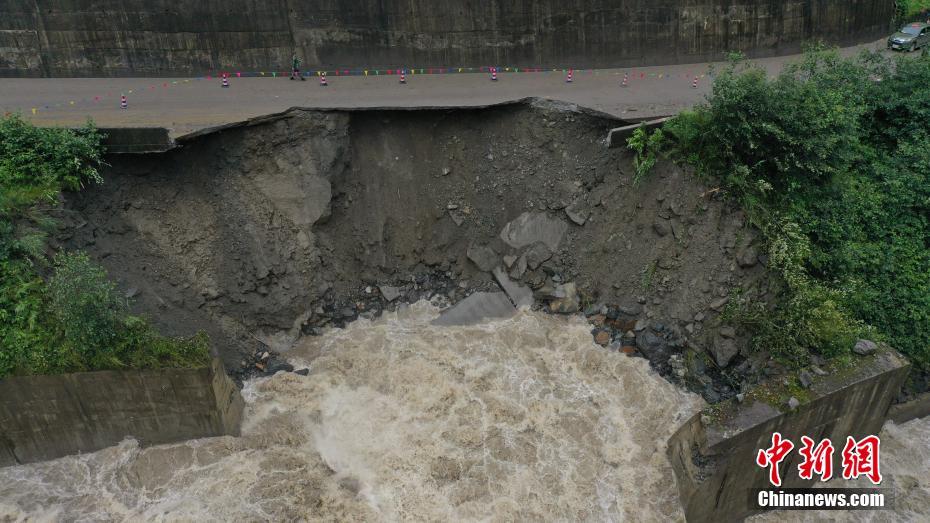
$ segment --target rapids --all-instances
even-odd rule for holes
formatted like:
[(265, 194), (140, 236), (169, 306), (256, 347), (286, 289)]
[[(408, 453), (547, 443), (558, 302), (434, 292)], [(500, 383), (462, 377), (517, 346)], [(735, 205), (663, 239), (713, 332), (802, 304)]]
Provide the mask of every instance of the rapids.
[(651, 371), (646, 360), (609, 352), (593, 344), (587, 323), (582, 318), (565, 318), (524, 311), (513, 318), (469, 327), (436, 327), (429, 324), (439, 311), (424, 301), (372, 321), (363, 320), (304, 341), (286, 355), (297, 368), (310, 367), (308, 377), (288, 372), (247, 382), (243, 391), (247, 404), (241, 437), (213, 438), (141, 449), (132, 439), (102, 451), (35, 464), (0, 469), (0, 520), (327, 520), (331, 521), (412, 520), (519, 520), (682, 521), (673, 472), (665, 456), (665, 442), (672, 432), (703, 405), (699, 398), (678, 389)]

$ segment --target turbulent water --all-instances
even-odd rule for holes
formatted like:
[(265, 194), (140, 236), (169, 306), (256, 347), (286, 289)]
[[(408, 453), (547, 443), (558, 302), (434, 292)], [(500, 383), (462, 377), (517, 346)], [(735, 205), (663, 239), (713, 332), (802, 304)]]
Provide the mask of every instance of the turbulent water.
[(287, 373), (248, 382), (244, 390), (247, 406), (242, 436), (207, 439), (142, 449), (132, 440), (95, 453), (38, 464), (0, 469), (0, 520), (263, 520), (572, 520), (674, 521), (683, 519), (672, 472), (665, 455), (665, 442), (674, 429), (701, 406), (699, 398), (683, 393), (649, 370), (647, 361), (609, 353), (593, 344), (585, 321), (522, 312), (512, 319), (471, 327), (434, 327), (428, 324), (438, 311), (422, 302), (373, 322), (363, 320), (306, 341), (288, 356), (294, 365), (310, 367), (309, 377)]

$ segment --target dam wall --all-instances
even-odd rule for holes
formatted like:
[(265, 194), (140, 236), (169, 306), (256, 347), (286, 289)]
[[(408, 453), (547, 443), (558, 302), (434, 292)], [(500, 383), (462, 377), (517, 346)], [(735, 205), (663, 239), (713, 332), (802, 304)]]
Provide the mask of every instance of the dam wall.
[[(756, 453), (771, 446), (772, 432), (778, 432), (797, 446), (779, 465), (783, 488), (812, 487), (817, 481), (800, 479), (797, 469), (801, 436), (808, 436), (817, 442), (829, 438), (837, 449), (834, 455), (834, 471), (842, 470), (841, 451), (848, 435), (858, 438), (879, 434), (887, 419), (909, 420), (920, 413), (902, 413), (897, 417), (889, 408), (911, 369), (909, 363), (895, 351), (887, 350), (856, 362), (852, 367), (815, 379), (808, 392), (809, 396), (794, 411), (748, 396), (743, 403), (734, 400), (717, 406), (719, 413), (716, 417), (698, 414), (686, 423), (670, 438), (667, 452), (676, 476), (681, 502), (688, 522), (739, 521), (756, 512), (750, 505), (750, 488), (772, 488), (768, 478), (768, 469), (755, 465)], [(834, 480), (829, 486), (845, 488), (841, 477)], [(763, 397), (765, 389), (765, 385), (758, 389), (757, 396)]]
[(0, 381), (0, 467), (45, 460), (72, 454), (95, 451), (116, 444), (130, 435), (145, 446), (196, 438), (238, 434), (244, 403), (236, 386), (225, 373), (218, 359), (209, 367), (190, 369), (166, 369), (135, 371), (102, 371), (49, 376), (10, 377)]
[(186, 76), (214, 71), (287, 71), (293, 52), (299, 53), (305, 69), (324, 68), (463, 67), (495, 66), (592, 68), (698, 62), (723, 59), (728, 51), (741, 51), (754, 58), (797, 52), (805, 41), (817, 40), (842, 45), (866, 42), (887, 34), (895, 8), (890, 0), (476, 0), (467, 3), (448, 0), (199, 0), (146, 1), (136, 0), (3, 0), (0, 4), (0, 77), (124, 76)]

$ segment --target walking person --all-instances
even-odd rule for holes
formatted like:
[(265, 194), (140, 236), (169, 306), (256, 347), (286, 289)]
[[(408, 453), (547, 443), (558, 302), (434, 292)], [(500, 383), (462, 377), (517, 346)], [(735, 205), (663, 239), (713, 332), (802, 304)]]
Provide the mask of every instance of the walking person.
[(301, 61), (295, 52), (292, 57), (292, 73), (289, 80), (295, 80), (295, 78), (299, 78), (301, 81), (305, 81), (304, 77), (300, 75), (300, 67)]

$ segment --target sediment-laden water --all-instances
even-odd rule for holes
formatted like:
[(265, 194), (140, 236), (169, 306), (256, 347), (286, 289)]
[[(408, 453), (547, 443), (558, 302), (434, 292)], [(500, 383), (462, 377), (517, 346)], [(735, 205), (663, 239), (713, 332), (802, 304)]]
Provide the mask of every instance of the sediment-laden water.
[(664, 452), (668, 436), (700, 406), (700, 400), (675, 388), (650, 370), (646, 361), (608, 352), (593, 344), (586, 322), (523, 311), (512, 319), (471, 327), (433, 327), (429, 323), (438, 310), (423, 302), (371, 322), (363, 320), (305, 341), (288, 356), (295, 365), (310, 367), (309, 376), (287, 373), (248, 382), (244, 391), (248, 404), (241, 438), (224, 437), (142, 449), (132, 440), (99, 452), (37, 464), (0, 469), (0, 520), (294, 520), (562, 520), (671, 521), (683, 519), (672, 472)]

